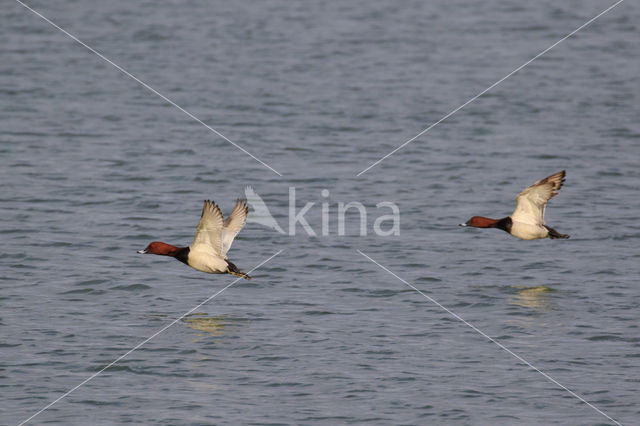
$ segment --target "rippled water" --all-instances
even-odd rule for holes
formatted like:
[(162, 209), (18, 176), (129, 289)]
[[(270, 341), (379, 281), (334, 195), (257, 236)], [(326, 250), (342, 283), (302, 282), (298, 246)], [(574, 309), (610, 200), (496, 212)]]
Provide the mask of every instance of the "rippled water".
[[(280, 177), (114, 68), (20, 5), (9, 0), (0, 10), (0, 168), (1, 301), (0, 416), (5, 424), (18, 424), (233, 281), (232, 277), (200, 274), (171, 259), (134, 254), (152, 240), (190, 244), (203, 198), (217, 199), (227, 213), (246, 185), (252, 185), (287, 230), (289, 186), (295, 186), (298, 206), (316, 202), (306, 218), (320, 236), (286, 236), (250, 222), (229, 252), (234, 263), (247, 271), (281, 249), (285, 251), (254, 272), (254, 280), (239, 282), (34, 418), (31, 423), (92, 424), (135, 422), (146, 424), (318, 423), (599, 424), (610, 420), (521, 362), (355, 251), (362, 251), (617, 420), (632, 425), (640, 415), (639, 251), (640, 168), (638, 3), (625, 2), (359, 178), (356, 174), (612, 4), (607, 2), (417, 2), (277, 2), (29, 2), (31, 6), (279, 171)], [(498, 230), (461, 229), (455, 225), (475, 214), (502, 217), (510, 213), (518, 190), (562, 168), (568, 172), (566, 185), (546, 210), (548, 223), (571, 240), (519, 241)], [(394, 201), (401, 209), (401, 236), (372, 236), (376, 202)], [(355, 216), (347, 224), (348, 236), (337, 236), (337, 202), (362, 201), (368, 208), (368, 236), (358, 236)], [(330, 236), (321, 236), (321, 202), (330, 203)]]

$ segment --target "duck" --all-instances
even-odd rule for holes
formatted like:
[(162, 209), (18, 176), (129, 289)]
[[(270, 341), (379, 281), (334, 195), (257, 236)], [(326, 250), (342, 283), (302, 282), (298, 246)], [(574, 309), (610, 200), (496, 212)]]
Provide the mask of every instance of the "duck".
[(249, 280), (252, 279), (247, 273), (243, 272), (234, 264), (228, 260), (227, 253), (234, 239), (246, 223), (248, 208), (246, 200), (238, 199), (230, 215), (225, 220), (219, 206), (213, 201), (205, 200), (194, 240), (189, 247), (178, 247), (159, 241), (151, 242), (145, 249), (136, 252), (142, 254), (153, 254), (173, 257), (191, 267), (199, 271), (212, 274), (229, 274)]
[(515, 237), (524, 240), (531, 240), (548, 238), (553, 239), (568, 239), (569, 235), (561, 234), (554, 229), (546, 225), (544, 219), (545, 207), (551, 198), (557, 195), (565, 180), (566, 171), (562, 170), (536, 182), (517, 195), (515, 211), (511, 215), (501, 219), (495, 219), (479, 216), (474, 216), (466, 222), (459, 225), (480, 228), (494, 228), (501, 229)]

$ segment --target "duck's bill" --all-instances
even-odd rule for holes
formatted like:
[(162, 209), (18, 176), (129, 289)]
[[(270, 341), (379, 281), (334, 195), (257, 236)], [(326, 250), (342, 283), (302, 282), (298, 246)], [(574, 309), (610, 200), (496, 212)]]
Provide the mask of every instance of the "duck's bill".
[(142, 249), (144, 250), (138, 250), (137, 253), (141, 254), (145, 254), (147, 253), (146, 249)]
[(465, 227), (469, 225), (466, 223), (461, 223), (457, 226), (460, 226)]

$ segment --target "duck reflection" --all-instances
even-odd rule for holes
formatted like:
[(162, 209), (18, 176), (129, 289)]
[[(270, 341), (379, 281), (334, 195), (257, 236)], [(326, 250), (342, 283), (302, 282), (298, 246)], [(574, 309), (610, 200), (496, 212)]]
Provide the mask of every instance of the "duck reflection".
[(228, 320), (225, 315), (215, 316), (210, 316), (204, 313), (198, 313), (196, 314), (192, 314), (184, 318), (183, 322), (186, 326), (195, 330), (207, 333), (212, 336), (221, 336), (228, 324)]
[(509, 301), (511, 304), (532, 309), (545, 311), (549, 309), (551, 298), (551, 294), (554, 290), (551, 288), (543, 285), (532, 287), (514, 286), (510, 287), (516, 290), (515, 294), (512, 295)]

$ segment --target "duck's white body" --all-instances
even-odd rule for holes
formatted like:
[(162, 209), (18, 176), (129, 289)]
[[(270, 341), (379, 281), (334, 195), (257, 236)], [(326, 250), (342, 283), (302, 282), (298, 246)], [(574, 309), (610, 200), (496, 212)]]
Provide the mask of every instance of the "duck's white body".
[(235, 237), (245, 224), (248, 211), (246, 203), (241, 200), (237, 200), (236, 205), (229, 216), (225, 221), (219, 206), (212, 202), (205, 200), (200, 221), (197, 227), (195, 239), (189, 248), (187, 264), (197, 270), (208, 273), (230, 273), (230, 266), (236, 267), (229, 263), (226, 255)]
[(549, 237), (549, 230), (543, 226), (535, 224), (524, 223), (522, 222), (516, 221), (512, 219), (512, 223), (511, 230), (510, 234), (518, 238), (525, 240), (529, 240), (545, 238)]
[(521, 239), (528, 240), (545, 238), (549, 237), (551, 233), (550, 228), (546, 227), (544, 217), (545, 209), (546, 205), (551, 198), (558, 194), (558, 190), (562, 187), (566, 173), (564, 170), (559, 172), (538, 181), (518, 194), (516, 208), (510, 217), (512, 221), (511, 235)]
[(203, 272), (215, 274), (218, 273), (226, 273), (228, 269), (228, 262), (217, 254), (210, 250), (206, 250), (201, 247), (194, 248), (190, 247), (188, 258), (188, 265), (195, 269)]

